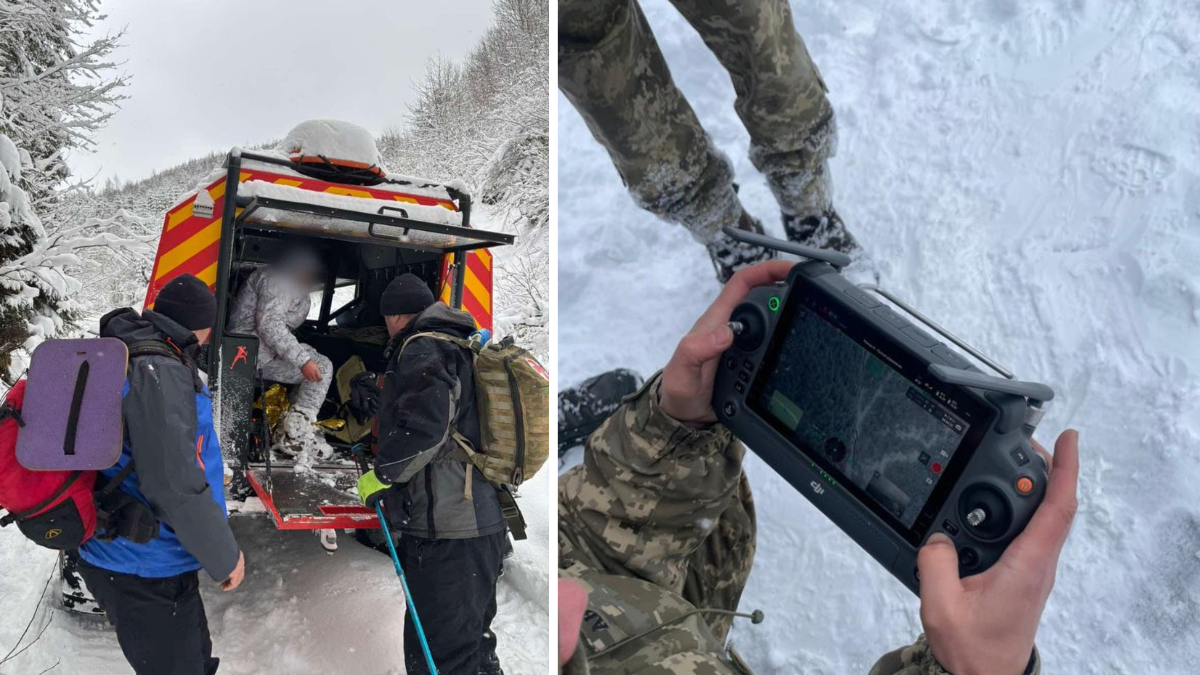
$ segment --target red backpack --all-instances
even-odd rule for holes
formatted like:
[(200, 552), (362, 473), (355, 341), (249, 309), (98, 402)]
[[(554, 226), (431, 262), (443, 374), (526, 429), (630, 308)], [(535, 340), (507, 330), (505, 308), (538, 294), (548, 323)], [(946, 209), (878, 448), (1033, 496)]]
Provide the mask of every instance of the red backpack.
[(14, 521), (26, 537), (45, 547), (60, 550), (76, 548), (95, 534), (96, 508), (93, 495), (97, 471), (31, 471), (18, 464), (15, 451), (18, 432), (24, 423), (20, 415), (25, 394), (26, 380), (20, 380), (8, 393), (0, 410), (0, 505), (9, 512), (0, 521), (4, 527)]
[[(0, 527), (14, 522), (25, 536), (41, 546), (56, 550), (73, 550), (94, 537), (107, 540), (120, 536), (137, 543), (147, 543), (158, 535), (159, 523), (151, 508), (131, 495), (117, 489), (136, 469), (131, 459), (109, 480), (94, 470), (29, 470), (17, 458), (18, 437), (26, 424), (21, 414), (25, 398), (27, 381), (22, 379), (10, 390), (0, 406), (0, 507), (9, 512), (0, 518)], [(135, 343), (128, 348), (128, 359), (146, 355), (158, 355), (182, 360), (176, 351), (164, 342), (150, 340)], [(72, 439), (79, 410), (76, 406), (65, 423)], [(86, 372), (76, 384), (75, 399), (79, 399), (87, 382)], [(72, 393), (64, 391), (61, 396), (70, 400)]]

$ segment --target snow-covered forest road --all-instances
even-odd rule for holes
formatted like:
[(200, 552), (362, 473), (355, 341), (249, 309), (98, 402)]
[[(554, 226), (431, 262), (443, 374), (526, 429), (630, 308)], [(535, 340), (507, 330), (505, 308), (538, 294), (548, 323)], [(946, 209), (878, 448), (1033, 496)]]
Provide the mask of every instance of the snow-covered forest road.
[[(882, 284), (1023, 377), (1049, 382), (1058, 394), (1039, 430), (1045, 444), (1067, 426), (1081, 429), (1081, 506), (1037, 640), (1048, 672), (1081, 675), (1194, 674), (1200, 654), (1200, 242), (1200, 5), (1182, 0), (925, 2), (920, 0), (805, 0), (792, 3), (800, 31), (829, 86), (840, 124), (840, 149), (832, 166), (839, 212), (878, 262)], [(706, 253), (680, 228), (668, 226), (633, 206), (605, 154), (565, 99), (559, 96), (559, 369), (564, 387), (613, 366), (632, 367), (647, 375), (663, 365), (679, 339), (718, 291)], [(825, 675), (865, 673), (880, 654), (911, 641), (920, 631), (917, 600), (755, 457), (747, 462), (759, 514), (758, 556), (741, 609), (766, 611), (764, 625), (734, 624), (733, 641), (758, 673)], [(644, 0), (643, 6), (678, 83), (717, 143), (734, 160), (743, 201), (777, 235), (782, 234), (773, 198), (747, 158), (748, 138), (734, 112), (731, 83), (695, 33), (665, 0)]]
[[(447, 3), (400, 7), (378, 1), (332, 22), (318, 2), (202, 8), (208, 17), (237, 13), (239, 30), (174, 32), (180, 16), (138, 11), (114, 0), (16, 0), (0, 3), (0, 376), (0, 396), (25, 370), (28, 354), (42, 338), (95, 336), (98, 317), (117, 307), (142, 305), (166, 213), (220, 166), (232, 143), (270, 152), (288, 129), (308, 116), (337, 114), (370, 129), (383, 166), (391, 173), (457, 185), (475, 198), (474, 226), (516, 234), (515, 244), (496, 251), (490, 308), (497, 336), (510, 336), (548, 362), (549, 334), (548, 164), (549, 160), (549, 5), (529, 0), (503, 0), (451, 7)], [(396, 675), (404, 672), (402, 642), (405, 601), (390, 558), (339, 534), (340, 551), (329, 556), (309, 532), (278, 532), (266, 517), (238, 514), (231, 525), (246, 558), (246, 582), (233, 593), (223, 593), (202, 573), (201, 585), (222, 674)], [(55, 553), (36, 546), (13, 527), (0, 529), (0, 675), (123, 675), (131, 673), (110, 627), (60, 611)], [(509, 675), (544, 673), (548, 667), (549, 623), (550, 469), (524, 484), (520, 505), (528, 522), (529, 540), (518, 542), (499, 585), (496, 630), (502, 666)], [(230, 97), (195, 93), (216, 52), (237, 59), (240, 78), (273, 105), (230, 104)], [(382, 103), (365, 104), (349, 73), (333, 82), (314, 66), (358, 69), (353, 75), (368, 75)], [(134, 145), (155, 169), (150, 176), (117, 178), (113, 166)], [(273, 19), (282, 12), (329, 48), (315, 52)], [(405, 30), (421, 30), (442, 49), (452, 31), (456, 48), (435, 53), (404, 37)], [(286, 46), (265, 59), (248, 55), (247, 42), (261, 46), (269, 34)], [(196, 124), (170, 111), (185, 99), (189, 110), (213, 124)], [(235, 109), (239, 132), (224, 135), (218, 122)], [(487, 27), (470, 28), (454, 16), (474, 10)], [(129, 24), (106, 25), (106, 11), (129, 11)], [(385, 46), (361, 29), (364, 21), (392, 37)], [(389, 49), (401, 50), (405, 67), (425, 68), (422, 77), (410, 78)], [(177, 164), (180, 152), (213, 153)], [(106, 181), (87, 183), (107, 161)], [(155, 51), (165, 38), (173, 65)], [(114, 238), (145, 247), (116, 246)], [(111, 134), (96, 135), (112, 119)], [(357, 118), (346, 110), (366, 105)]]
[[(390, 558), (339, 533), (339, 550), (330, 556), (308, 532), (279, 532), (266, 516), (233, 516), (233, 530), (246, 555), (247, 573), (243, 587), (225, 594), (201, 573), (201, 587), (222, 675), (257, 675), (277, 672), (292, 675), (330, 675), (338, 672), (359, 675), (399, 675), (403, 673), (403, 627), (405, 601)], [(114, 632), (101, 622), (81, 619), (56, 608), (57, 574), (43, 596), (44, 583), (56, 567), (56, 555), (27, 541), (13, 527), (0, 530), (0, 630), (0, 643), (6, 653), (32, 618), (32, 625), (20, 646), (33, 645), (0, 669), (5, 675), (35, 675), (47, 668), (56, 675), (125, 675), (131, 672), (121, 653)], [(493, 626), (498, 636), (500, 661), (509, 674), (545, 673), (548, 641), (548, 574), (549, 523), (545, 496), (553, 473), (547, 470), (524, 485), (521, 505), (529, 524), (530, 540), (517, 542), (498, 591), (498, 614)]]

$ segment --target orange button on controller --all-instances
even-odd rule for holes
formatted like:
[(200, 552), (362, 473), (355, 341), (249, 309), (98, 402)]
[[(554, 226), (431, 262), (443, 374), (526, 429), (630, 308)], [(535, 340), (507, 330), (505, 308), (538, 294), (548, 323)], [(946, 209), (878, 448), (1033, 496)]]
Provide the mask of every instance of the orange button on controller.
[(1034, 483), (1032, 479), (1028, 477), (1022, 476), (1016, 482), (1016, 490), (1023, 495), (1028, 495), (1034, 490)]

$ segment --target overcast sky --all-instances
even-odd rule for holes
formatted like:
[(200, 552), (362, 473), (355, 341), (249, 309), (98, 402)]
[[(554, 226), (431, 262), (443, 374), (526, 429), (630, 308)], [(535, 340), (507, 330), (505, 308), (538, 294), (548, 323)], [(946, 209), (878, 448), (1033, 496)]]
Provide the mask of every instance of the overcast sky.
[(77, 178), (98, 174), (98, 183), (115, 174), (126, 182), (215, 150), (282, 138), (292, 126), (305, 119), (332, 118), (359, 123), (375, 133), (403, 124), (414, 81), (422, 74), (427, 58), (438, 52), (456, 60), (473, 46), (490, 23), (490, 0), (340, 0), (213, 0), (178, 2), (155, 0), (103, 0), (101, 10), (109, 17), (92, 30), (97, 36), (125, 28), (124, 45), (115, 56), (131, 79), (122, 108), (98, 135), (95, 153), (75, 152), (70, 161)]

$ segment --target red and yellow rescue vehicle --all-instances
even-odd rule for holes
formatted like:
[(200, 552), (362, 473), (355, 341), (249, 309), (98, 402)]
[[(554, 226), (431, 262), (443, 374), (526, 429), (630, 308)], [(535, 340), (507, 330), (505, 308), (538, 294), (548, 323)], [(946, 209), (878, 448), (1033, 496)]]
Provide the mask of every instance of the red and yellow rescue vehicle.
[(357, 355), (369, 371), (382, 372), (386, 334), (377, 308), (381, 292), (389, 280), (407, 272), (419, 275), (446, 304), (469, 311), (480, 328), (493, 328), (493, 257), (488, 248), (513, 243), (514, 236), (471, 228), (471, 197), (458, 187), (407, 177), (385, 176), (376, 168), (247, 152), (234, 148), (226, 158), (224, 173), (188, 196), (167, 212), (144, 306), (152, 309), (159, 290), (174, 277), (189, 272), (208, 283), (218, 298), (218, 323), (210, 342), (207, 371), (223, 450), (234, 473), (229, 492), (236, 501), (257, 495), (280, 529), (377, 528), (373, 511), (361, 507), (346, 490), (357, 480), (357, 471), (348, 451), (339, 459), (297, 472), (290, 463), (272, 462), (270, 430), (262, 401), (269, 386), (257, 373), (258, 338), (226, 330), (227, 316), (240, 285), (256, 268), (271, 263), (283, 247), (305, 241), (320, 251), (325, 260), (326, 277), (314, 293), (320, 293), (319, 308), (297, 331), (297, 337), (332, 359), (335, 369)]

